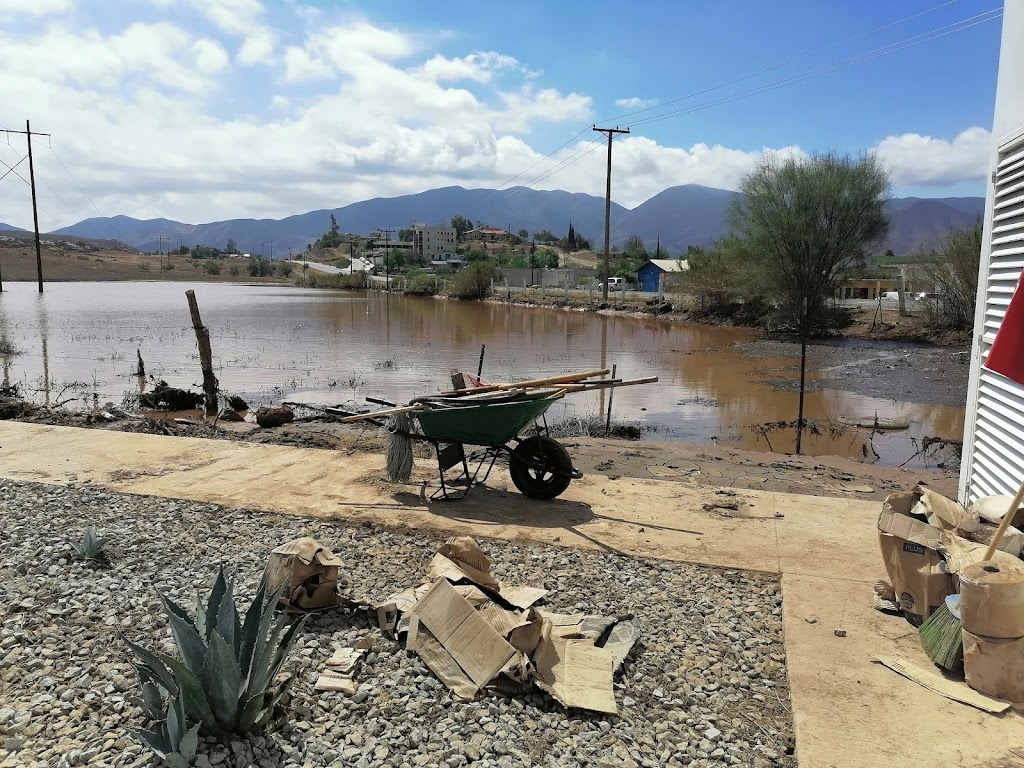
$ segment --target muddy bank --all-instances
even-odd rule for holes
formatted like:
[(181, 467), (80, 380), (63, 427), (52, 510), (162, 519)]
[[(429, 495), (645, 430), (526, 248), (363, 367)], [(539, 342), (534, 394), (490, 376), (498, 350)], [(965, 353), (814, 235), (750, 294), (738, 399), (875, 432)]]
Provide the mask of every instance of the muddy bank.
[[(800, 456), (674, 441), (631, 441), (589, 437), (567, 437), (559, 439), (571, 455), (575, 466), (587, 475), (600, 474), (611, 478), (626, 477), (675, 481), (700, 487), (720, 487), (881, 500), (889, 493), (923, 481), (950, 498), (957, 495), (958, 473), (938, 470), (913, 470), (870, 465), (839, 456)], [(318, 416), (298, 415), (296, 421), (278, 428), (264, 429), (252, 423), (204, 422), (194, 416), (167, 414), (162, 418), (124, 417), (111, 422), (94, 413), (72, 412), (34, 407), (17, 420), (27, 422), (173, 436), (196, 437), (339, 451), (339, 468), (348, 454), (368, 452), (384, 455), (385, 435), (380, 429), (330, 422)], [(414, 450), (417, 462), (424, 467), (436, 467), (433, 449), (425, 443), (415, 443)]]
[[(809, 391), (826, 389), (847, 391), (866, 396), (903, 402), (963, 406), (966, 401), (971, 358), (967, 351), (946, 347), (883, 341), (839, 340), (815, 341), (808, 345), (808, 371), (821, 375), (808, 378), (806, 384)], [(766, 376), (766, 383), (776, 390), (795, 391), (799, 389), (799, 367), (800, 343), (790, 340), (762, 339), (734, 346), (735, 350), (754, 361), (760, 358), (789, 358), (793, 363), (780, 368), (765, 368), (765, 373), (783, 371), (796, 374), (778, 378)]]

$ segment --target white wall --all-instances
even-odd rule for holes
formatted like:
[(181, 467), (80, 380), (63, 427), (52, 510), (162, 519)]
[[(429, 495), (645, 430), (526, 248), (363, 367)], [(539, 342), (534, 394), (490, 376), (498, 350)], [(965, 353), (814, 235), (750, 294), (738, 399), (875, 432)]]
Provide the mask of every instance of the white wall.
[(982, 331), (984, 326), (985, 294), (988, 281), (992, 234), (993, 195), (994, 187), (991, 181), (991, 174), (996, 167), (999, 147), (1024, 133), (1024, 0), (1005, 0), (995, 109), (993, 123), (993, 142), (990, 154), (978, 295), (971, 352), (971, 368), (965, 420), (964, 447), (960, 481), (960, 502), (969, 503), (968, 490), (973, 465), (975, 429), (978, 401), (979, 378), (982, 359)]

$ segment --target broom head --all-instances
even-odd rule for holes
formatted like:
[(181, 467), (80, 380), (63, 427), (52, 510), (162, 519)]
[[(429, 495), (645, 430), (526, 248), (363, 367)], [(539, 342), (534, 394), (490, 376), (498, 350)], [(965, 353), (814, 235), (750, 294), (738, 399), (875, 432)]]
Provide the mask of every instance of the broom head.
[(959, 614), (959, 594), (947, 597), (938, 609), (927, 618), (920, 628), (920, 638), (923, 649), (937, 665), (951, 672), (959, 671), (963, 662), (963, 649), (961, 631), (961, 622)]

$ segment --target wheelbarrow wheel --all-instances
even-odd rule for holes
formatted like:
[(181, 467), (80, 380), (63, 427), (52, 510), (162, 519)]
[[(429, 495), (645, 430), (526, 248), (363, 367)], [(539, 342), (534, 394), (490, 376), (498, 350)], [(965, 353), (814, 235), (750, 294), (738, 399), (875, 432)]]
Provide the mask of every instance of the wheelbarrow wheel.
[(571, 458), (565, 448), (553, 439), (542, 436), (532, 436), (523, 440), (513, 449), (509, 467), (512, 481), (519, 491), (531, 498), (542, 500), (552, 499), (560, 495), (571, 483), (573, 468)]

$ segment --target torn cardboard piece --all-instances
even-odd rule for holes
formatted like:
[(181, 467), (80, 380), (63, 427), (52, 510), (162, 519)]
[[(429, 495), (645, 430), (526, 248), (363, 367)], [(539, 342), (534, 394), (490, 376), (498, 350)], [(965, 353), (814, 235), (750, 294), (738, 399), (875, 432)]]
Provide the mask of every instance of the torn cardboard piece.
[(442, 578), (437, 580), (426, 594), (412, 609), (420, 623), (420, 646), (422, 650), (422, 628), (425, 627), (451, 656), (478, 688), (486, 684), (499, 673), (516, 651), (446, 580)]
[(314, 685), (314, 690), (343, 692), (349, 695), (355, 694), (359, 685), (355, 682), (354, 677), (363, 657), (373, 646), (372, 638), (362, 638), (354, 647), (336, 649), (333, 655), (329, 658), (323, 671)]
[(920, 668), (899, 657), (881, 656), (873, 659), (901, 675), (946, 698), (992, 713), (999, 714), (1010, 708), (1011, 704), (974, 691), (965, 684), (950, 680), (934, 672)]
[(461, 536), (452, 538), (440, 547), (428, 567), (428, 577), (431, 583), (442, 577), (456, 584), (468, 581), (497, 596), (510, 606), (524, 610), (532, 606), (547, 593), (547, 589), (507, 585), (501, 583), (491, 573), (490, 562), (477, 543), (471, 537)]
[(611, 714), (618, 714), (612, 686), (613, 672), (613, 659), (607, 649), (595, 647), (590, 639), (558, 634), (549, 622), (545, 621), (544, 630), (533, 660), (537, 673), (535, 680), (538, 686), (550, 694), (563, 705)]
[(269, 589), (273, 592), (283, 588), (280, 600), (287, 609), (302, 611), (319, 610), (336, 606), (340, 603), (338, 590), (341, 577), (339, 569), (343, 564), (341, 560), (314, 538), (304, 537), (286, 543), (273, 551), (268, 560), (265, 573)]

